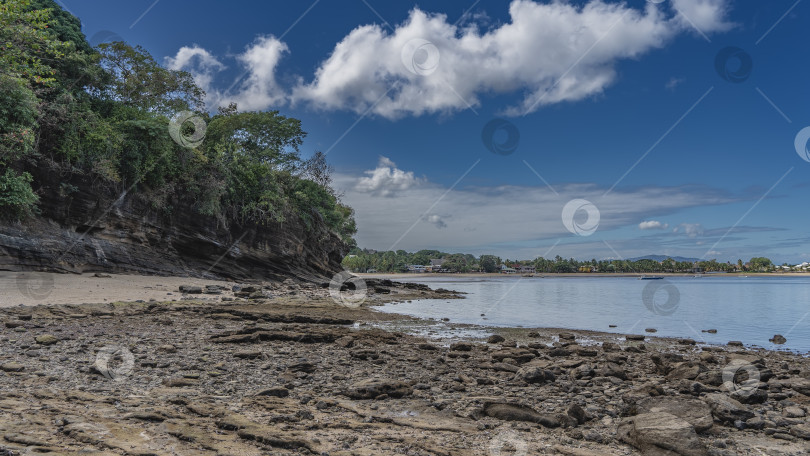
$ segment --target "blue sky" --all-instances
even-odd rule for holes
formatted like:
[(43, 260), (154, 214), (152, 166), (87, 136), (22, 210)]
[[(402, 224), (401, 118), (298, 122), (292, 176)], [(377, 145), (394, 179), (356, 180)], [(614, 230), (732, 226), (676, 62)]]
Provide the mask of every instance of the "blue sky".
[[(612, 1), (446, 1), (421, 4), (375, 0), (280, 2), (215, 2), (62, 0), (63, 5), (80, 19), (91, 42), (113, 33), (143, 47), (165, 65), (190, 71), (207, 90), (209, 109), (232, 100), (249, 109), (275, 109), (302, 120), (308, 135), (302, 154), (323, 150), (337, 170), (336, 184), (357, 212), (359, 245), (377, 249), (436, 249), (523, 258), (546, 256), (613, 258), (663, 254), (732, 260), (763, 254), (780, 263), (810, 261), (810, 214), (807, 195), (810, 188), (810, 161), (803, 160), (793, 144), (799, 132), (810, 125), (810, 65), (806, 32), (810, 3), (801, 1), (735, 2), (722, 0)], [(503, 155), (489, 151), (481, 134), (494, 118), (494, 145), (515, 139), (517, 148)]]

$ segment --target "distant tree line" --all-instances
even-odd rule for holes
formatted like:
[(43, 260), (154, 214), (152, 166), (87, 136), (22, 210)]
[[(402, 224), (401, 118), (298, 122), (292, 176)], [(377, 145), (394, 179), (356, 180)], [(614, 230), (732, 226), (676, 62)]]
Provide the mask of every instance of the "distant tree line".
[(441, 252), (437, 250), (421, 250), (412, 254), (404, 250), (390, 251), (377, 251), (366, 249), (355, 248), (343, 259), (343, 267), (354, 272), (365, 272), (372, 270), (379, 272), (408, 272), (410, 265), (429, 265), (431, 259), (443, 259), (442, 269), (452, 272), (482, 272), (491, 273), (500, 271), (502, 265), (515, 268), (519, 266), (534, 266), (538, 273), (565, 273), (588, 272), (611, 273), (686, 273), (698, 271), (707, 272), (772, 272), (775, 267), (770, 258), (756, 257), (745, 263), (740, 259), (736, 263), (726, 262), (719, 262), (715, 259), (695, 262), (685, 261), (676, 261), (670, 258), (660, 262), (651, 259), (629, 260), (579, 260), (557, 256), (551, 260), (541, 257), (531, 260), (517, 260), (503, 259), (494, 255), (482, 255), (478, 257), (471, 254)]

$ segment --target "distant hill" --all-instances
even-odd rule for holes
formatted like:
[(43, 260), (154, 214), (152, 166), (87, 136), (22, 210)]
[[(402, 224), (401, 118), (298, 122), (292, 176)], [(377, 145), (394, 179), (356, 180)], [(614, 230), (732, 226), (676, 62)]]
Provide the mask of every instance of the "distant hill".
[(641, 260), (646, 259), (652, 260), (660, 262), (665, 260), (671, 258), (677, 262), (690, 262), (701, 261), (697, 258), (687, 258), (678, 256), (656, 255), (647, 255), (645, 256), (637, 257), (633, 258), (629, 258), (628, 261), (637, 261)]

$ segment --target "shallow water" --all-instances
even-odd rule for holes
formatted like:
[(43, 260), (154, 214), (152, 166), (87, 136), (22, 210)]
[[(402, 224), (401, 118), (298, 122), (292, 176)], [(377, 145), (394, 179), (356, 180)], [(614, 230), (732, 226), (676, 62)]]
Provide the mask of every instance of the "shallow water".
[[(427, 318), (449, 318), (451, 323), (467, 323), (491, 326), (567, 328), (611, 332), (644, 334), (646, 328), (656, 328), (655, 336), (686, 337), (709, 344), (724, 344), (732, 340), (768, 348), (783, 348), (810, 353), (810, 277), (752, 277), (711, 275), (700, 277), (676, 277), (663, 280), (642, 280), (620, 277), (567, 277), (533, 278), (513, 277), (473, 278), (423, 277), (397, 280), (427, 283), (434, 288), (440, 287), (469, 293), (461, 300), (424, 300), (387, 304), (379, 310)], [(781, 334), (787, 338), (785, 345), (774, 345), (768, 341), (776, 334)], [(716, 328), (716, 335), (701, 331)]]

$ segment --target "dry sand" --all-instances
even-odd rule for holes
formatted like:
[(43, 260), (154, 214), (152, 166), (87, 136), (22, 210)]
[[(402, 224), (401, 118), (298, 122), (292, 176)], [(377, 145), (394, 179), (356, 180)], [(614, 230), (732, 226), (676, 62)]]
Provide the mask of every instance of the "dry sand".
[(1, 271), (0, 276), (0, 308), (22, 305), (102, 303), (107, 302), (148, 300), (166, 301), (179, 300), (181, 296), (178, 290), (180, 285), (200, 286), (218, 284), (230, 289), (236, 282), (230, 282), (184, 277), (169, 277), (126, 275), (116, 275), (100, 278), (91, 273), (85, 274), (68, 274)]

